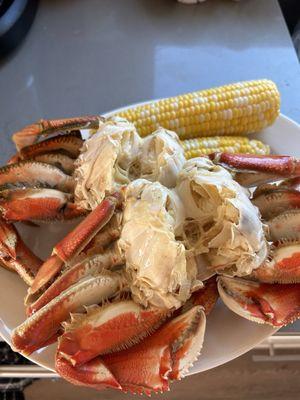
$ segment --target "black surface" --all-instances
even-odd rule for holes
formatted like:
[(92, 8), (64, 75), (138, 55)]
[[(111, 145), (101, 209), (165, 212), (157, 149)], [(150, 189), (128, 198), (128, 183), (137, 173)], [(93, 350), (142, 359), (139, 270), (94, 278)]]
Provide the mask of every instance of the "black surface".
[(0, 57), (4, 57), (19, 45), (25, 37), (34, 19), (38, 4), (38, 0), (0, 0)]
[(285, 19), (290, 33), (292, 36), (295, 27), (297, 23), (300, 19), (300, 0), (279, 0), (280, 5)]

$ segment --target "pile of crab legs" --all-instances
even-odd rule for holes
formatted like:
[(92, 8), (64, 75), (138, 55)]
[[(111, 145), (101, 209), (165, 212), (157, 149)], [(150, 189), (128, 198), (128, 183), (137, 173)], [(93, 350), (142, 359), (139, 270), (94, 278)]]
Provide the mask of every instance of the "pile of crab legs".
[[(124, 261), (116, 249), (107, 246), (120, 236), (117, 220), (122, 212), (123, 202), (122, 191), (109, 194), (79, 225), (54, 247), (52, 255), (44, 263), (28, 249), (12, 223), (48, 220), (63, 220), (86, 215), (88, 211), (77, 206), (73, 201), (74, 182), (71, 177), (74, 160), (79, 155), (82, 141), (77, 129), (97, 129), (103, 119), (96, 116), (69, 120), (43, 121), (26, 128), (13, 136), (19, 152), (0, 171), (0, 206), (2, 214), (0, 229), (0, 259), (2, 265), (17, 272), (30, 287), (26, 301), (28, 319), (14, 331), (12, 340), (16, 350), (28, 354), (60, 338), (55, 362), (57, 371), (70, 382), (100, 389), (107, 387), (147, 394), (168, 389), (169, 381), (180, 379), (199, 355), (204, 336), (205, 320), (218, 298), (217, 285), (222, 299), (230, 309), (248, 319), (278, 327), (290, 323), (300, 316), (300, 240), (299, 235), (300, 177), (300, 160), (286, 156), (254, 156), (220, 153), (210, 155), (212, 162), (230, 171), (235, 180), (244, 187), (256, 187), (251, 200), (259, 209), (267, 230), (268, 254), (261, 266), (246, 277), (225, 276), (217, 267), (218, 278), (212, 277), (204, 282), (204, 287), (194, 291), (186, 302), (176, 310), (166, 310), (153, 307), (144, 308), (132, 300), (124, 276), (118, 268)], [(35, 143), (40, 136), (58, 132), (67, 131), (68, 133)], [(86, 313), (82, 313), (82, 306), (86, 307)]]

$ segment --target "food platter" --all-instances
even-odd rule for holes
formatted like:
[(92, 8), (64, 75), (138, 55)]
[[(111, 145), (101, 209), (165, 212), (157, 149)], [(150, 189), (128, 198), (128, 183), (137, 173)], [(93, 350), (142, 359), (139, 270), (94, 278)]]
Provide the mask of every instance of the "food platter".
[[(234, 314), (220, 302), (219, 302), (209, 317), (207, 326), (202, 354), (189, 373), (191, 374), (201, 372), (225, 363), (248, 351), (277, 330), (267, 325), (260, 325), (248, 321)], [(19, 279), (14, 279), (14, 275), (6, 270), (0, 268), (0, 334), (10, 345), (11, 341), (11, 331), (25, 319), (23, 300), (26, 292), (26, 285)], [(288, 154), (294, 156), (300, 155), (300, 149), (299, 140), (300, 126), (281, 114), (275, 124), (253, 137), (257, 137), (270, 145), (272, 153)], [(54, 244), (66, 234), (75, 224), (52, 223), (39, 228), (22, 225), (17, 225), (24, 241), (38, 255), (44, 259), (50, 254)], [(55, 344), (34, 353), (28, 358), (34, 362), (50, 370), (54, 370), (54, 357), (56, 346)], [(121, 110), (114, 110), (113, 113)]]

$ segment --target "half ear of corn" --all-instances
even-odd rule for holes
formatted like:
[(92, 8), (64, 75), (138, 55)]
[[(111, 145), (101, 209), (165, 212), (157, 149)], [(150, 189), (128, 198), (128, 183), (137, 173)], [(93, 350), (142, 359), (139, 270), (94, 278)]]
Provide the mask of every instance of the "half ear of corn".
[(133, 107), (117, 114), (134, 123), (140, 135), (145, 136), (152, 133), (160, 126), (175, 131), (181, 139), (205, 136), (226, 135), (240, 135), (257, 132), (272, 124), (279, 114), (280, 102), (280, 95), (274, 82), (267, 80), (257, 80), (237, 83), (207, 90), (200, 91), (152, 102), (145, 105)]
[(181, 143), (184, 149), (185, 153), (185, 157), (188, 159), (205, 155), (216, 152), (246, 153), (253, 154), (258, 154), (265, 155), (270, 154), (270, 147), (262, 142), (257, 140), (251, 140), (246, 137), (234, 136), (217, 136), (213, 137), (206, 137), (194, 139), (184, 140)]

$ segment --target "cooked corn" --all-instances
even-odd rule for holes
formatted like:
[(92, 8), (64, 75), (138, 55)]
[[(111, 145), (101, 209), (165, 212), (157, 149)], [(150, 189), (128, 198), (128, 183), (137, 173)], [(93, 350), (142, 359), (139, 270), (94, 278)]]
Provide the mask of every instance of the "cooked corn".
[(254, 81), (247, 81), (164, 99), (140, 106), (132, 107), (117, 114), (134, 123), (141, 136), (149, 135), (160, 126), (175, 131), (181, 139), (186, 139), (196, 137), (220, 135), (240, 135), (259, 131), (273, 123), (279, 114), (280, 97), (276, 84), (268, 80), (258, 80)]
[(181, 142), (183, 147), (185, 151), (185, 155), (187, 159), (209, 154), (215, 152), (247, 153), (252, 154), (261, 154), (263, 155), (270, 154), (270, 147), (262, 142), (257, 140), (251, 140), (246, 137), (234, 136), (216, 136), (212, 137), (206, 137), (194, 139), (184, 140)]

